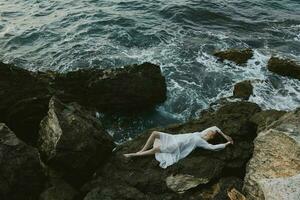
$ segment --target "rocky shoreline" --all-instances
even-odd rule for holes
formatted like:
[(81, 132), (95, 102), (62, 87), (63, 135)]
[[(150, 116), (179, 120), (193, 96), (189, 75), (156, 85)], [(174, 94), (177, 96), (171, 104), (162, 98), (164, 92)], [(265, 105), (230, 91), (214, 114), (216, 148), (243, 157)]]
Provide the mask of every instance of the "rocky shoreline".
[(156, 104), (164, 102), (166, 98), (166, 89), (165, 78), (161, 75), (159, 66), (149, 63), (145, 63), (138, 65), (125, 66), (124, 68), (107, 70), (82, 70), (60, 74), (52, 71), (44, 72), (32, 72), (21, 69), (11, 65), (0, 63), (0, 86), (1, 90), (0, 97), (0, 121), (6, 123), (22, 140), (36, 147), (40, 122), (47, 112), (50, 98), (55, 96), (65, 103), (76, 102), (90, 109), (108, 112), (142, 112), (153, 108)]
[[(122, 153), (137, 151), (154, 129), (147, 130), (134, 139), (121, 145), (116, 145), (95, 115), (96, 111), (125, 113), (151, 110), (166, 99), (166, 84), (158, 66), (150, 63), (146, 63), (110, 70), (81, 70), (62, 74), (54, 72), (31, 72), (0, 62), (0, 199), (7, 200), (33, 199), (48, 200), (102, 200), (149, 199), (153, 200), (234, 199), (297, 199), (300, 194), (300, 138), (300, 110), (291, 111), (263, 110), (256, 104), (247, 101), (253, 93), (253, 87), (249, 79), (235, 85), (232, 98), (222, 99), (200, 114), (199, 118), (183, 123), (168, 126), (159, 130), (177, 134), (202, 130), (210, 126), (216, 125), (233, 138), (235, 144), (218, 153), (201, 149), (197, 149), (186, 158), (164, 170), (159, 167), (157, 161), (152, 157), (126, 159)], [(299, 78), (300, 65), (288, 60), (272, 57), (268, 64), (268, 69), (276, 73), (294, 78)], [(252, 49), (230, 50), (214, 54), (222, 61), (227, 60), (243, 65), (253, 56)], [(214, 143), (224, 142), (222, 138), (216, 138)], [(233, 97), (236, 101), (232, 102)]]

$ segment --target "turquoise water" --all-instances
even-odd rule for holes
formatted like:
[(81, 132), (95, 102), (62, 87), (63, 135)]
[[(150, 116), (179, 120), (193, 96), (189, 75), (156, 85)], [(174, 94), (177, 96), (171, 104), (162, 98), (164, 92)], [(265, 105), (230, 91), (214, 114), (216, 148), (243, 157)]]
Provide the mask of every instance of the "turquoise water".
[[(115, 68), (123, 65), (148, 61), (159, 64), (167, 80), (168, 90), (168, 100), (151, 113), (131, 117), (105, 116), (101, 115), (107, 127), (117, 140), (131, 137), (148, 127), (162, 126), (171, 123), (185, 121), (196, 116), (211, 103), (221, 97), (230, 96), (234, 83), (246, 79), (254, 80), (255, 91), (250, 100), (259, 104), (264, 108), (285, 109), (292, 109), (300, 106), (300, 82), (272, 74), (266, 70), (266, 62), (271, 55), (279, 55), (300, 61), (300, 0), (274, 0), (268, 1), (254, 0), (250, 1), (244, 0), (179, 0), (165, 1), (161, 0), (143, 1), (97, 0), (46, 0), (0, 0), (0, 60), (31, 70), (52, 70), (63, 71), (74, 70), (80, 68)], [(249, 48), (253, 48), (255, 52), (254, 58), (249, 61), (246, 67), (238, 67), (231, 63), (219, 63), (211, 54), (216, 50), (231, 48)]]

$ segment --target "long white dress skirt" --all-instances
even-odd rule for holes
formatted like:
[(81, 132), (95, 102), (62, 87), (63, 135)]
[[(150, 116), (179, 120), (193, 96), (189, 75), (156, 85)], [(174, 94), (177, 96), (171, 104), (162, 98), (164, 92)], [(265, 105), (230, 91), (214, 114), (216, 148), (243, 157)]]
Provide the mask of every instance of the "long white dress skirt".
[(175, 135), (170, 134), (162, 132), (159, 132), (160, 136), (160, 140), (156, 139), (153, 146), (155, 147), (159, 146), (160, 148), (160, 152), (156, 153), (155, 152), (155, 156), (156, 160), (160, 162), (160, 167), (165, 168), (166, 168), (176, 162), (180, 159), (180, 150), (178, 142), (176, 139)]

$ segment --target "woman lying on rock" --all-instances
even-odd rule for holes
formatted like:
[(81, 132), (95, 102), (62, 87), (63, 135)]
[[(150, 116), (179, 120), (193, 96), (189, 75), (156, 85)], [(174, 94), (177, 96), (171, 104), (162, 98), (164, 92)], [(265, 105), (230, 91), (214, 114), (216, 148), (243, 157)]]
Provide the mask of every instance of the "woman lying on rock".
[[(215, 151), (223, 149), (228, 145), (233, 143), (232, 137), (225, 135), (218, 127), (214, 126), (204, 130), (200, 132), (187, 133), (183, 134), (179, 134), (175, 135), (167, 133), (157, 131), (153, 131), (151, 135), (144, 146), (141, 150), (135, 153), (124, 154), (125, 157), (129, 157), (150, 155), (155, 154), (156, 160), (160, 162), (160, 167), (165, 168), (175, 163), (188, 155), (197, 147)], [(225, 138), (229, 142), (215, 145), (206, 142), (214, 138), (218, 133)], [(150, 150), (149, 148), (153, 143), (153, 146)]]

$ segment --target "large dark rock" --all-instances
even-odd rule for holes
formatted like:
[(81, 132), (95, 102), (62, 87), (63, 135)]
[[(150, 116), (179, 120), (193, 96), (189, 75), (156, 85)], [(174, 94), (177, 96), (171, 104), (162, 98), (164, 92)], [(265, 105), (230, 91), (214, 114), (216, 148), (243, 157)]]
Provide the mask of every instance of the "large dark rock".
[(6, 123), (17, 135), (21, 139), (30, 144), (34, 145), (37, 138), (38, 127), (41, 119), (46, 115), (48, 102), (50, 98), (48, 89), (47, 88), (47, 84), (36, 78), (33, 73), (20, 68), (15, 67), (11, 65), (7, 65), (0, 62), (0, 120)]
[[(99, 169), (95, 175), (95, 180), (84, 186), (82, 193), (88, 193), (96, 188), (97, 193), (102, 193), (105, 189), (111, 185), (122, 185), (122, 187), (133, 187), (151, 199), (163, 199), (168, 196), (168, 199), (192, 199), (193, 195), (189, 192), (179, 195), (169, 189), (166, 183), (166, 178), (174, 174), (189, 175), (198, 178), (208, 180), (208, 184), (199, 186), (193, 189), (201, 192), (203, 188), (210, 187), (209, 184), (218, 181), (219, 177), (228, 176), (244, 177), (245, 165), (251, 156), (253, 147), (252, 141), (256, 134), (257, 125), (250, 121), (250, 117), (261, 110), (256, 104), (248, 102), (237, 102), (226, 104), (216, 111), (211, 111), (203, 112), (201, 118), (183, 124), (175, 125), (159, 130), (171, 133), (177, 134), (189, 132), (200, 131), (210, 126), (216, 125), (221, 128), (224, 132), (232, 137), (235, 142), (234, 146), (228, 146), (224, 150), (216, 152), (201, 149), (197, 149), (186, 158), (181, 160), (177, 163), (165, 169), (160, 168), (154, 156), (144, 157), (138, 157), (127, 159), (123, 157), (123, 153), (134, 152), (138, 151), (143, 145), (150, 134), (151, 130), (147, 131), (133, 140), (119, 146), (115, 153), (111, 158), (109, 162)], [(225, 142), (220, 138), (213, 142)], [(111, 195), (111, 199), (115, 194), (112, 190)]]
[(79, 195), (79, 193), (70, 185), (61, 179), (54, 179), (48, 182), (48, 187), (43, 191), (39, 197), (39, 200), (76, 200)]
[(287, 113), (286, 111), (272, 110), (265, 110), (254, 114), (251, 118), (251, 121), (257, 124), (258, 125), (257, 132), (263, 131), (263, 130), (267, 129), (269, 125), (276, 121), (282, 116)]
[(54, 72), (32, 72), (10, 65), (4, 64), (0, 62), (0, 121), (4, 122), (25, 142), (35, 146), (37, 138), (40, 121), (47, 114), (49, 99), (54, 95), (58, 96), (62, 101), (68, 103), (74, 101), (86, 106), (95, 108), (100, 111), (121, 112), (139, 112), (152, 108), (157, 104), (163, 102), (166, 98), (166, 85), (165, 80), (161, 73), (159, 66), (148, 63), (126, 66), (122, 68), (107, 70), (94, 69), (82, 70), (62, 74)]
[[(106, 184), (105, 183), (103, 187), (98, 186), (90, 191), (84, 198), (84, 200), (100, 200), (98, 199), (105, 200), (122, 200), (126, 199), (139, 200), (150, 200), (149, 197), (148, 197), (141, 192), (135, 188), (122, 183), (123, 182), (119, 182), (119, 183)], [(100, 181), (98, 182), (101, 186), (102, 185)], [(107, 181), (103, 179), (104, 183)]]
[(276, 57), (271, 57), (267, 65), (268, 70), (283, 76), (286, 76), (298, 79), (300, 79), (300, 65), (295, 62), (288, 59), (283, 59)]
[(76, 186), (80, 184), (85, 180), (89, 178), (96, 168), (100, 166), (111, 155), (114, 144), (112, 139), (104, 129), (98, 119), (90, 112), (84, 109), (76, 103), (64, 104), (60, 102), (57, 98), (54, 97), (50, 99), (48, 115), (41, 121), (40, 136), (38, 146), (42, 159), (46, 164), (60, 172), (68, 181)]
[(39, 154), (36, 148), (27, 145), (16, 137), (16, 135), (4, 124), (0, 122), (0, 200), (28, 200), (37, 199), (44, 186), (45, 178), (42, 167), (40, 163)]
[(300, 117), (300, 109), (296, 110), (285, 114), (277, 120), (266, 127), (266, 129), (260, 132), (254, 141), (254, 149), (252, 158), (248, 161), (244, 183), (243, 190), (248, 200), (279, 200), (283, 199), (294, 200), (299, 199), (300, 189), (300, 123), (299, 125)]
[(238, 82), (238, 83), (234, 85), (233, 96), (237, 98), (242, 98), (240, 99), (248, 100), (249, 98), (253, 93), (253, 87), (250, 80), (246, 80), (244, 81)]
[(222, 51), (221, 51), (214, 53), (214, 56), (218, 57), (220, 61), (222, 61), (227, 60), (232, 61), (239, 65), (243, 65), (243, 64), (247, 63), (248, 60), (253, 57), (253, 51), (250, 49), (239, 50), (237, 49), (228, 49), (230, 50)]
[(154, 107), (156, 104), (161, 103), (166, 100), (166, 86), (164, 77), (161, 74), (160, 67), (150, 63), (144, 63), (140, 65), (131, 65), (124, 68), (105, 70), (81, 70), (64, 74), (59, 74), (56, 76), (52, 86), (58, 91), (64, 91), (57, 94), (60, 99), (66, 102), (75, 101), (83, 105), (96, 108), (102, 111), (115, 111), (119, 112), (126, 111), (140, 111)]
[(195, 194), (195, 195), (197, 198), (194, 199), (216, 200), (229, 200), (228, 193), (232, 188), (236, 188), (241, 191), (242, 189), (243, 184), (243, 180), (239, 178), (235, 177), (226, 177), (222, 178), (216, 183), (211, 186), (213, 187), (209, 187), (205, 189), (201, 192)]

